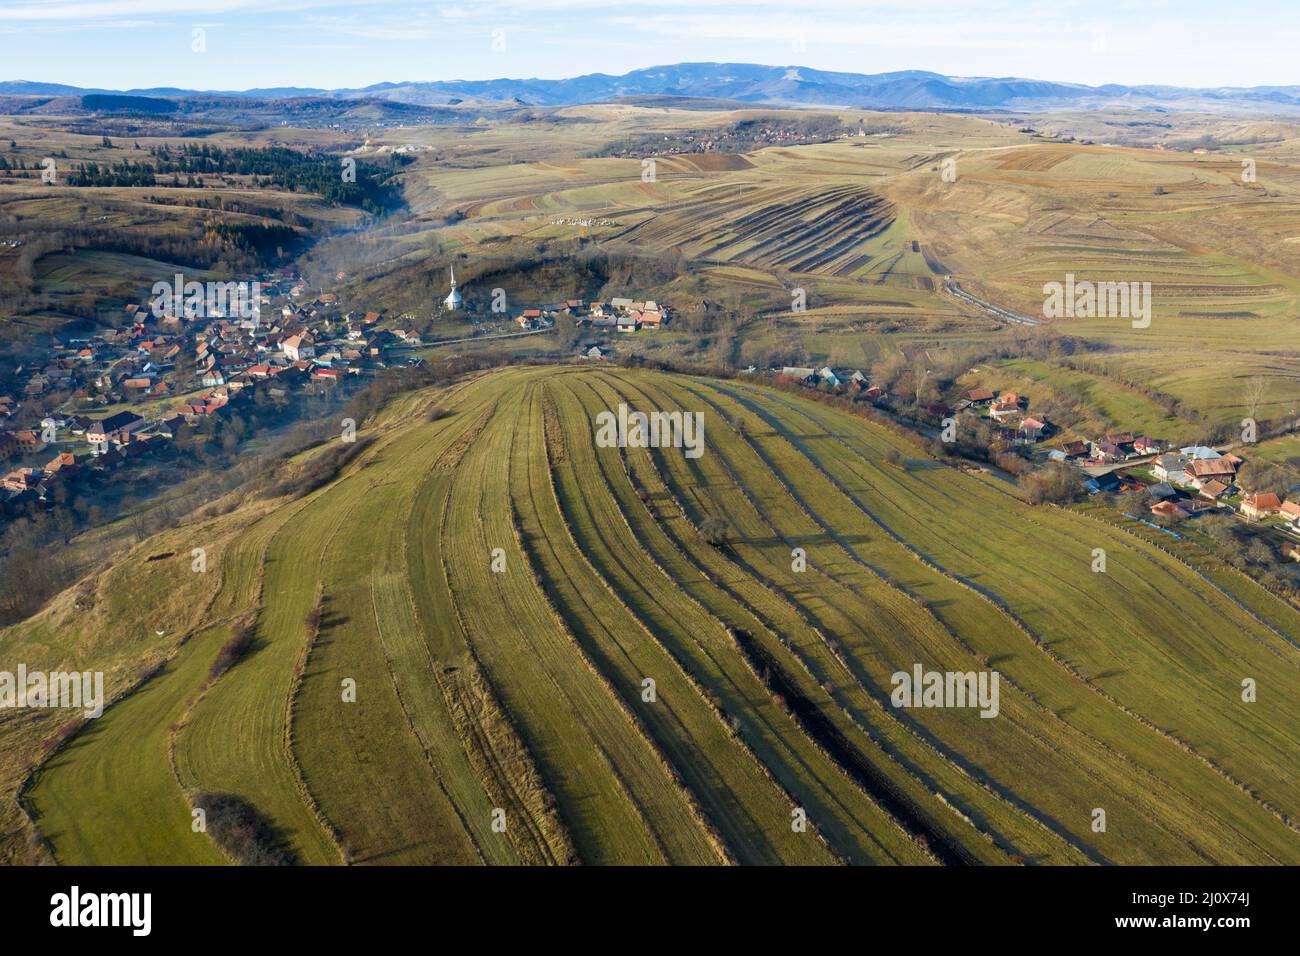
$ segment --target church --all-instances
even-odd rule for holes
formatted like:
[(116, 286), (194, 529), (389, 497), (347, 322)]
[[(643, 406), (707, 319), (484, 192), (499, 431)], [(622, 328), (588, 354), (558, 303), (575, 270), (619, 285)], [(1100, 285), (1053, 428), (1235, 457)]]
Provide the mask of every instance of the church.
[(450, 290), (443, 302), (443, 307), (448, 310), (460, 310), (463, 306), (463, 302), (461, 296), (457, 290), (457, 286), (454, 274), (454, 266), (450, 271)]

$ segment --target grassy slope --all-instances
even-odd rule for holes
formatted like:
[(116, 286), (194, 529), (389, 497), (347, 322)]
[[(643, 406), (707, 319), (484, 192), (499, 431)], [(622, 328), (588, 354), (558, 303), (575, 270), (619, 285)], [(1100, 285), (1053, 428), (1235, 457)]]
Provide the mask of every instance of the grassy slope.
[[(804, 399), (750, 385), (636, 372), (543, 368), (499, 371), (443, 396), (406, 396), (367, 426), (379, 439), (326, 488), (269, 512), (265, 503), (146, 542), (93, 612), (96, 654), (169, 654), (175, 640), (149, 639), (144, 620), (194, 634), (167, 666), (45, 766), (29, 796), (61, 862), (220, 862), (214, 846), (189, 832), (186, 789), (237, 792), (270, 819), (302, 862), (338, 862), (343, 846), (356, 862), (828, 862), (926, 862), (919, 836), (983, 862), (1296, 862), (1296, 734), (1279, 705), (1297, 693), (1299, 614), (1219, 568), (1199, 573), (1135, 534), (1083, 515), (1026, 506), (1004, 491), (925, 459), (888, 431)], [(889, 675), (918, 661), (933, 669), (997, 668), (1004, 676), (1000, 717), (984, 721), (968, 711), (898, 711), (888, 705)], [(622, 401), (641, 408), (703, 410), (709, 450), (695, 462), (674, 451), (595, 449), (591, 416)], [(770, 694), (726, 630), (743, 630), (846, 743), (837, 754)], [(62, 597), (44, 617), (0, 635), (5, 657), (78, 661), (52, 614), (75, 620)], [(226, 622), (257, 608), (257, 643), (243, 661), (198, 695)], [(219, 575), (174, 577), (193, 540), (210, 541)], [(725, 550), (706, 545), (695, 529), (706, 516), (724, 519), (732, 537)], [(0, 724), (25, 754), (54, 723)], [(325, 617), (313, 646), (306, 616), (323, 593)], [(1241, 676), (1259, 680), (1260, 703), (1238, 703)], [(1088, 571), (1093, 546), (1108, 550), (1107, 574)], [(1109, 833), (1089, 829), (1094, 806), (1108, 809)], [(341, 703), (339, 684), (357, 678), (358, 704)], [(809, 833), (789, 828), (794, 806), (808, 810)], [(434, 399), (453, 413), (428, 423), (422, 409)], [(905, 470), (880, 461), (891, 446), (911, 460)], [(791, 548), (807, 550), (809, 571), (791, 569)], [(643, 677), (655, 677), (658, 701), (641, 700)], [(490, 828), (495, 807), (506, 809), (506, 834)], [(491, 572), (492, 548), (504, 550), (506, 571)]]

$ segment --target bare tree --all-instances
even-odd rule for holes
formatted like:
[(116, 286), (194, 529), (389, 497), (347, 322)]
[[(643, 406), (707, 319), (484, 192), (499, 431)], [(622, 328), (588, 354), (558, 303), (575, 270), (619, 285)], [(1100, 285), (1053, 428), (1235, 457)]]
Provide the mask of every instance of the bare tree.
[(1269, 389), (1269, 382), (1264, 376), (1253, 376), (1247, 379), (1243, 389), (1243, 403), (1247, 411), (1248, 417), (1254, 420), (1258, 420), (1257, 412), (1261, 406), (1265, 404)]

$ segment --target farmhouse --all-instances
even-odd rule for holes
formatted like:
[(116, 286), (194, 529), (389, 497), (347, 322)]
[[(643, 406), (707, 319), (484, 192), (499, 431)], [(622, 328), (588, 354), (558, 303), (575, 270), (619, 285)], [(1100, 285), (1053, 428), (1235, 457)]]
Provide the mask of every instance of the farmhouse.
[(1181, 481), (1185, 470), (1190, 460), (1187, 456), (1174, 452), (1167, 452), (1155, 460), (1152, 470), (1156, 478), (1163, 481), (1177, 480)]
[(9, 473), (2, 480), (3, 487), (10, 491), (21, 492), (37, 486), (43, 476), (40, 470), (29, 467), (23, 467)]
[(1190, 461), (1185, 468), (1183, 482), (1195, 488), (1199, 488), (1208, 481), (1217, 480), (1227, 483), (1232, 481), (1236, 473), (1236, 465), (1224, 458), (1204, 459)]
[(1048, 426), (1047, 421), (1033, 417), (1026, 417), (1020, 424), (1017, 434), (1019, 439), (1030, 442), (1035, 442), (1039, 440)]
[(1109, 472), (1084, 480), (1084, 488), (1090, 494), (1097, 494), (1103, 492), (1110, 492), (1118, 490), (1120, 486), (1120, 480), (1113, 472)]
[(1178, 497), (1178, 493), (1171, 484), (1166, 482), (1156, 484), (1148, 487), (1147, 491), (1151, 498), (1157, 501), (1162, 501), (1172, 499)]
[(1118, 445), (1112, 442), (1103, 442), (1099, 443), (1093, 443), (1093, 455), (1097, 460), (1112, 462), (1121, 461), (1126, 457), (1122, 448)]
[(34, 430), (21, 430), (12, 433), (14, 441), (19, 451), (25, 453), (33, 452), (39, 450), (42, 444), (38, 435)]
[(86, 438), (94, 455), (99, 455), (109, 450), (111, 444), (124, 444), (129, 442), (131, 434), (145, 426), (145, 420), (132, 412), (124, 411), (94, 423), (87, 431)]
[(1241, 513), (1250, 518), (1257, 519), (1278, 513), (1281, 507), (1281, 502), (1278, 495), (1271, 493), (1254, 495), (1242, 501), (1240, 507)]
[(1175, 501), (1169, 500), (1164, 500), (1158, 502), (1150, 507), (1151, 513), (1160, 517), (1164, 517), (1174, 519), (1181, 519), (1186, 517), (1186, 513)]
[(1216, 500), (1226, 494), (1230, 486), (1219, 480), (1211, 480), (1201, 485), (1199, 489), (1199, 494), (1212, 500)]
[(292, 361), (299, 361), (314, 358), (315, 354), (314, 340), (309, 334), (299, 334), (288, 337), (281, 342), (281, 348), (284, 354)]
[(1017, 403), (1002, 401), (997, 401), (992, 406), (989, 413), (990, 417), (998, 421), (1003, 421), (1010, 418), (1020, 415), (1020, 408)]

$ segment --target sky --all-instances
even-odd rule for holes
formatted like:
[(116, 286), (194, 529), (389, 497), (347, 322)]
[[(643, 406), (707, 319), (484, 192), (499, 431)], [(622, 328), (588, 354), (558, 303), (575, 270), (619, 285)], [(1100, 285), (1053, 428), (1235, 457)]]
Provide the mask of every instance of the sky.
[(572, 76), (592, 72), (619, 74), (650, 66), (692, 61), (743, 62), (867, 73), (919, 68), (955, 76), (1012, 76), (1068, 82), (1221, 86), (1300, 85), (1295, 52), (1300, 46), (1300, 0), (1144, 0), (722, 0), (454, 0), (418, 3), (387, 0), (0, 0), (0, 80), (30, 80), (111, 89), (166, 87), (219, 90), (282, 87), (356, 88), (380, 82)]

